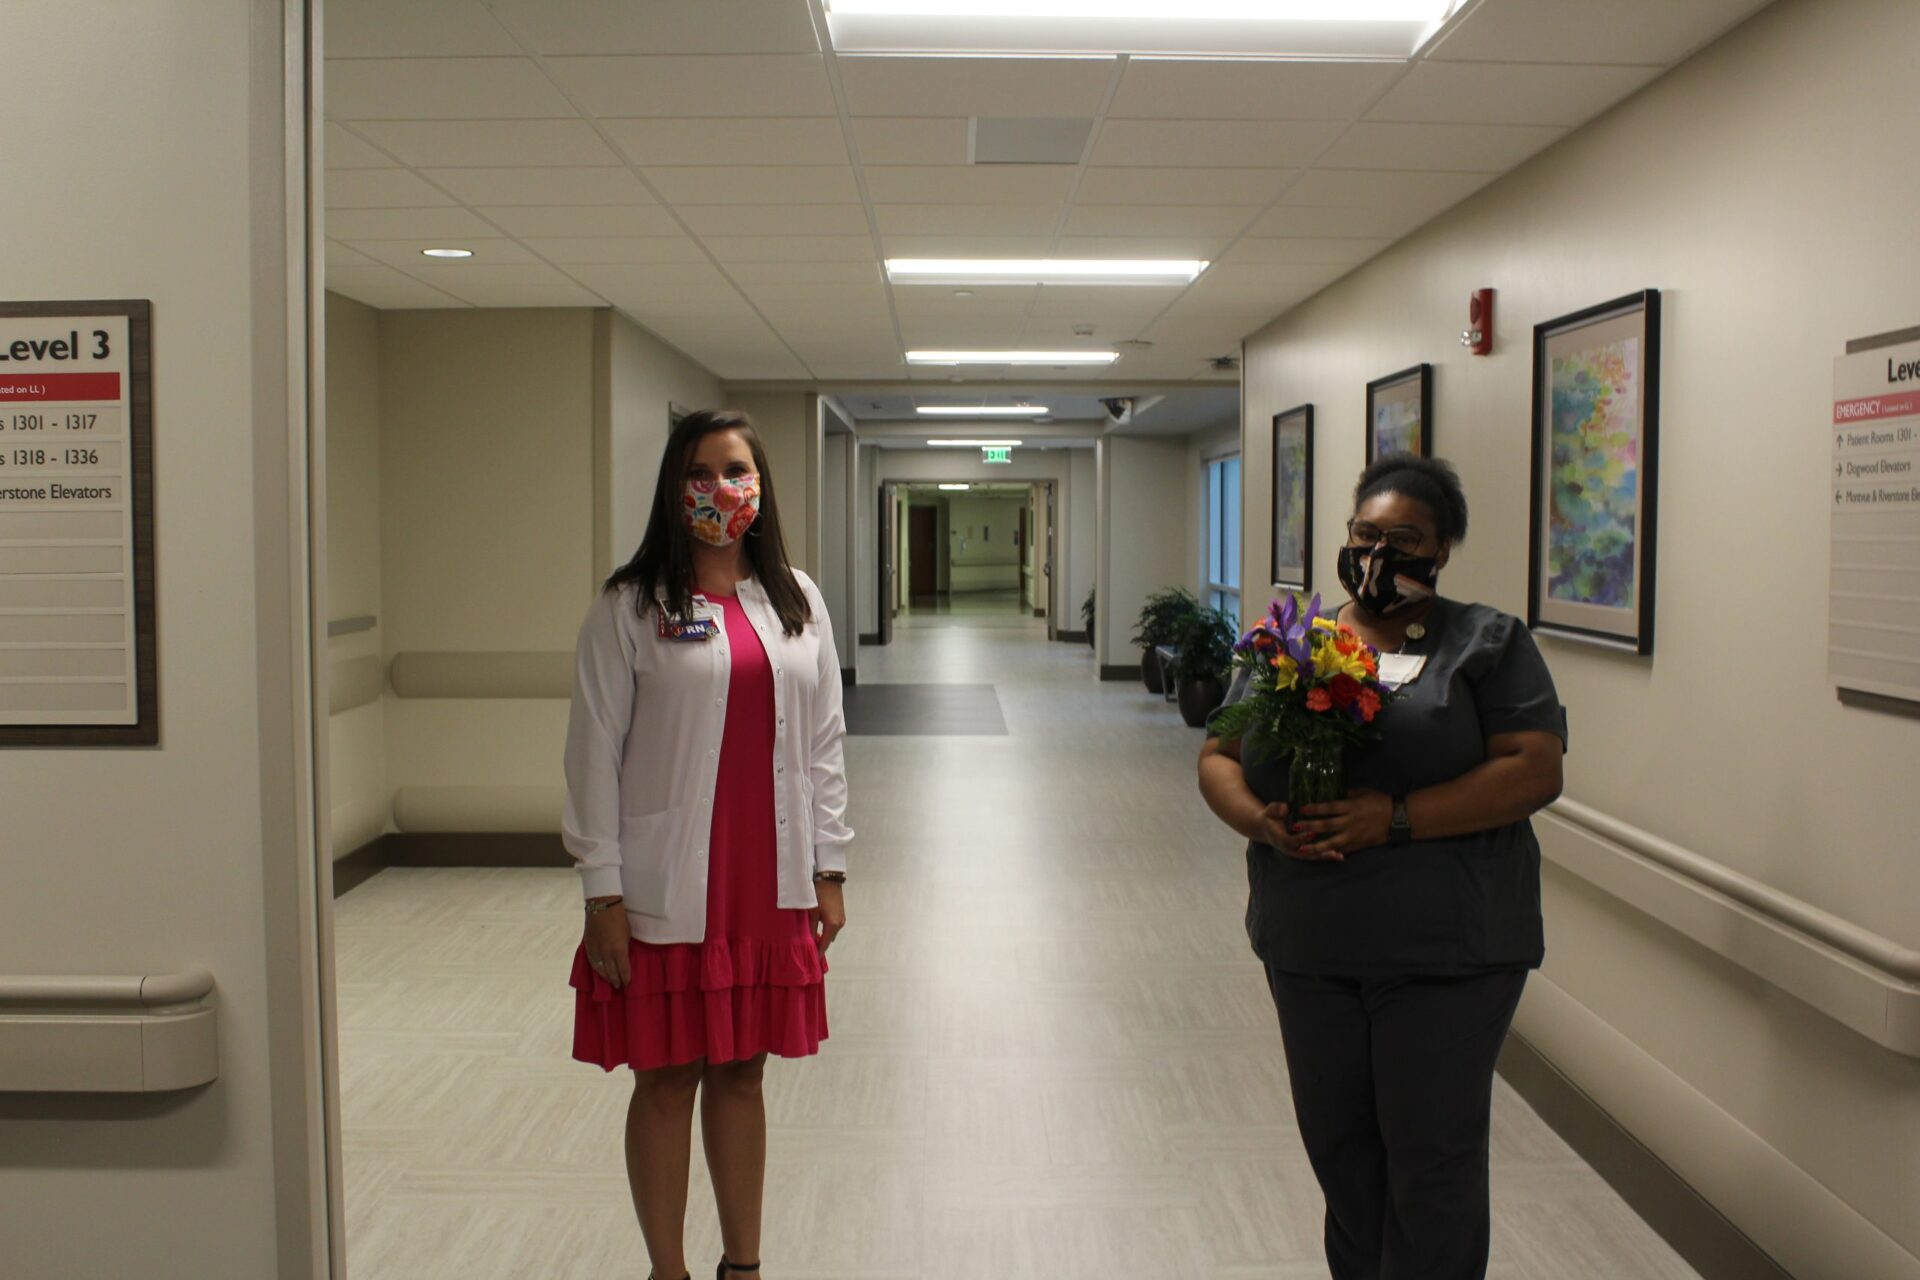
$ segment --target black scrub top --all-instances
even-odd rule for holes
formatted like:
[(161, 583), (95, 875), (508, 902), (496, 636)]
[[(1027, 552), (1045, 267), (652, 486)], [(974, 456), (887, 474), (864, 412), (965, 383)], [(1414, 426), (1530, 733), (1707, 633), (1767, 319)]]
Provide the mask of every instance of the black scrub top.
[[(1543, 959), (1539, 846), (1528, 819), (1478, 833), (1350, 852), (1342, 862), (1301, 861), (1260, 842), (1250, 842), (1247, 852), (1250, 892), (1246, 924), (1253, 949), (1262, 960), (1283, 972), (1360, 976), (1460, 974), (1537, 967)], [(1525, 624), (1497, 609), (1440, 599), (1427, 617), (1425, 637), (1408, 642), (1403, 652), (1426, 655), (1426, 664), (1382, 714), (1380, 740), (1347, 750), (1347, 785), (1397, 796), (1449, 781), (1485, 761), (1488, 736), (1521, 731), (1546, 731), (1566, 742), (1566, 721), (1549, 672)], [(1242, 765), (1250, 788), (1266, 803), (1286, 801), (1289, 758), (1251, 738), (1242, 744)], [(1240, 672), (1227, 700), (1243, 698), (1248, 679)]]

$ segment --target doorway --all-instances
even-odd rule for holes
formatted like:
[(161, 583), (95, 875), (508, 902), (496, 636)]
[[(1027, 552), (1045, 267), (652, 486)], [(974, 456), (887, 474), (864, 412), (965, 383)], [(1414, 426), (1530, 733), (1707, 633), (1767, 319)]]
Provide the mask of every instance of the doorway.
[(938, 538), (939, 512), (934, 506), (916, 505), (909, 508), (909, 575), (908, 592), (910, 605), (922, 605), (935, 602), (939, 592)]

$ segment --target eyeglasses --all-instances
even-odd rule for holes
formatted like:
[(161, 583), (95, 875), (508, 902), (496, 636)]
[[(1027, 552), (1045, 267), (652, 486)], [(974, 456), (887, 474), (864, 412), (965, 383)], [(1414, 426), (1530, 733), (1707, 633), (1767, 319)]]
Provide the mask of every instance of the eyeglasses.
[(1374, 524), (1354, 519), (1347, 523), (1348, 545), (1356, 547), (1376, 547), (1384, 541), (1388, 546), (1404, 554), (1417, 555), (1429, 540), (1430, 534), (1413, 526), (1402, 525), (1383, 530)]

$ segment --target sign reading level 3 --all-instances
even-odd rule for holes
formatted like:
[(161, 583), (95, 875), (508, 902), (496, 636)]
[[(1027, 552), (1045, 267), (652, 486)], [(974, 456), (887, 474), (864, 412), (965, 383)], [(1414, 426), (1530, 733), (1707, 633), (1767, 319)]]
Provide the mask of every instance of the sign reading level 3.
[(151, 524), (143, 493), (136, 503), (136, 458), (146, 457), (147, 304), (143, 303), (33, 304), (0, 304), (0, 742), (67, 741), (153, 741), (141, 709), (153, 705), (139, 650), (151, 647), (151, 619), (139, 616), (151, 610), (151, 581), (140, 582), (136, 550)]
[(1829, 485), (1831, 517), (1829, 651), (1830, 674), (1838, 687), (1920, 701), (1920, 384), (1920, 341), (1839, 356), (1835, 361)]

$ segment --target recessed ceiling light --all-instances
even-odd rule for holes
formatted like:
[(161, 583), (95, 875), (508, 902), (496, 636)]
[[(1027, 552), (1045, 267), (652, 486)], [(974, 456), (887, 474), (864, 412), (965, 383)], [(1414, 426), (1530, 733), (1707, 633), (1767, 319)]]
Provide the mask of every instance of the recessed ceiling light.
[(943, 483), (938, 485), (939, 489), (945, 491), (968, 491), (972, 487), (968, 484), (962, 483)]
[(999, 439), (931, 439), (927, 442), (930, 447), (981, 448), (1009, 448), (1022, 446), (1023, 442), (1019, 440)]
[(886, 264), (890, 280), (900, 284), (955, 285), (1180, 285), (1189, 284), (1210, 266), (1205, 260), (947, 259), (889, 259)]
[(1358, 21), (1434, 21), (1447, 16), (1458, 0), (1181, 0), (1177, 7), (1166, 0), (827, 0), (828, 11), (839, 15), (946, 18), (1027, 18), (1107, 20)]
[(459, 248), (427, 248), (420, 251), (424, 256), (440, 259), (462, 259), (474, 257), (474, 250)]
[(970, 417), (1036, 417), (1046, 415), (1050, 410), (1045, 406), (1000, 405), (996, 406), (919, 406), (916, 413), (928, 416)]
[(908, 364), (933, 365), (1110, 365), (1119, 358), (1119, 353), (1112, 351), (1059, 352), (1055, 351), (910, 351), (905, 354)]

